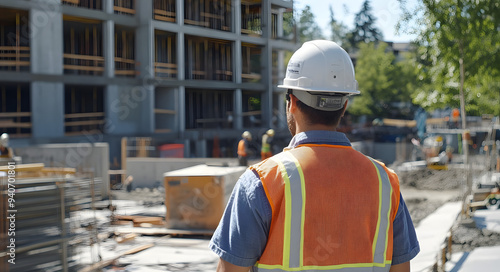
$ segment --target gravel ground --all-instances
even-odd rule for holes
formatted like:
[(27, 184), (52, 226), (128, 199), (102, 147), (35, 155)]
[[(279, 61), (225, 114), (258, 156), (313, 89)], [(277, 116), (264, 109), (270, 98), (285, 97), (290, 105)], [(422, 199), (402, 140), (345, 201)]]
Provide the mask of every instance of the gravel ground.
[[(437, 170), (425, 169), (397, 172), (400, 179), (401, 190), (409, 211), (415, 225), (418, 225), (419, 222), (447, 201), (461, 201), (464, 188), (466, 181), (466, 176), (463, 169)], [(491, 246), (500, 245), (500, 233), (493, 232), (485, 229), (478, 229), (475, 225), (473, 219), (464, 219), (458, 218), (452, 230), (452, 252), (469, 252), (478, 247)]]

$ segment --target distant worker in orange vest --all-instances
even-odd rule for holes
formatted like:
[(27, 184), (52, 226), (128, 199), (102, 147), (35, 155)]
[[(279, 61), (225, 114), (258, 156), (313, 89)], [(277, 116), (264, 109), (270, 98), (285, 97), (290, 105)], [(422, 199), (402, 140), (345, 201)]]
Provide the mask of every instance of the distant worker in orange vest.
[(238, 152), (237, 150), (239, 165), (242, 166), (247, 166), (248, 164), (248, 160), (247, 158), (249, 154), (248, 146), (250, 141), (252, 140), (252, 136), (250, 132), (249, 131), (245, 131), (242, 135), (242, 139), (239, 141), (238, 146)]
[(223, 216), (208, 246), (220, 257), (217, 271), (274, 271), (374, 271), (395, 272), (410, 271), (410, 262), (420, 251), (412, 221), (401, 194), (397, 175), (383, 164), (353, 149), (347, 137), (336, 129), (346, 109), (348, 97), (359, 93), (352, 63), (348, 54), (333, 41), (316, 40), (304, 43), (291, 57), (283, 84), (277, 87), (287, 89), (286, 100), (287, 123), (293, 138), (284, 151), (249, 168), (240, 178), (234, 189)]
[(452, 123), (453, 121), (454, 128), (458, 128), (459, 126), (460, 111), (456, 108), (455, 107), (452, 111)]
[(261, 159), (264, 160), (271, 157), (272, 155), (271, 147), (271, 143), (275, 134), (275, 133), (273, 129), (269, 129), (262, 137), (261, 155)]

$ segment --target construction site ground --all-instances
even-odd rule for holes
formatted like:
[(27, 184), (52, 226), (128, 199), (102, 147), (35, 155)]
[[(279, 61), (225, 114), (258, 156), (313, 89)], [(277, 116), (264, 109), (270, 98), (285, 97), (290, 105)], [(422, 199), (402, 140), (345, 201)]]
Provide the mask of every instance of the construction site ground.
[[(451, 228), (452, 246), (447, 254), (445, 271), (487, 271), (474, 269), (477, 264), (477, 258), (487, 258), (480, 262), (484, 269), (500, 261), (500, 208), (491, 207), (468, 214), (461, 213), (467, 174), (462, 164), (448, 166), (449, 170), (432, 170), (425, 167), (397, 166), (392, 167), (400, 175), (401, 191), (414, 222), (421, 245), (421, 252), (412, 263), (412, 271), (432, 271), (432, 267), (441, 252), (441, 245), (446, 244)], [(108, 225), (111, 211), (104, 209), (94, 213), (100, 223), (99, 231), (100, 239), (99, 247), (95, 246), (93, 251), (83, 252), (79, 257), (83, 263), (91, 264), (101, 260), (104, 271), (113, 271), (120, 269), (127, 271), (215, 271), (219, 258), (208, 249), (210, 235), (193, 233), (171, 233), (160, 227), (139, 227)], [(130, 192), (115, 189), (112, 193), (112, 203), (116, 208), (114, 215), (137, 215), (161, 217), (165, 218), (166, 210), (164, 203), (165, 194), (163, 187), (157, 188), (138, 188)], [(132, 254), (123, 254), (128, 250), (142, 247), (146, 248)], [(478, 170), (470, 174), (474, 178), (484, 175), (484, 171)], [(129, 240), (124, 239), (128, 234)]]

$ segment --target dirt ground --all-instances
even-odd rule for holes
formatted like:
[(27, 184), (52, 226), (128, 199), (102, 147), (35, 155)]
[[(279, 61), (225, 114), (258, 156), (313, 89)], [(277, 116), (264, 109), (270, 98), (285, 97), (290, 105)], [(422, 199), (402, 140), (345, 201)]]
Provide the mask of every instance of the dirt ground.
[[(424, 218), (446, 202), (449, 201), (462, 201), (465, 190), (466, 178), (465, 170), (457, 168), (458, 169), (441, 170), (421, 169), (409, 171), (396, 171), (400, 179), (401, 191), (415, 225), (417, 225)], [(478, 247), (500, 245), (500, 233), (496, 233), (485, 229), (479, 229), (474, 225), (474, 220), (459, 216), (452, 230), (452, 252), (469, 252)], [(472, 173), (473, 177), (479, 173)]]

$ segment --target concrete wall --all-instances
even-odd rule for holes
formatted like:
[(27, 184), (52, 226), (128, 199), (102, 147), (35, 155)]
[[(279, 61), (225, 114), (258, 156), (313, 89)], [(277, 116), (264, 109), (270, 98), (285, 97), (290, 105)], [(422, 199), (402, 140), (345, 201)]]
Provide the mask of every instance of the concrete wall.
[(93, 171), (95, 176), (102, 179), (102, 183), (101, 194), (106, 198), (109, 194), (109, 176), (108, 172), (109, 168), (109, 147), (107, 143), (72, 143), (70, 144), (53, 144), (37, 145), (26, 147), (14, 148), (14, 154), (22, 158), (22, 163), (44, 163), (46, 167), (68, 167), (75, 168), (79, 171)]
[(127, 175), (131, 175), (133, 177), (132, 188), (141, 188), (145, 187), (152, 188), (160, 186), (163, 186), (163, 179), (164, 173), (189, 167), (202, 164), (209, 164), (220, 165), (224, 164), (234, 166), (237, 164), (237, 159), (231, 158), (226, 159), (202, 158), (183, 159), (177, 158), (127, 158)]

